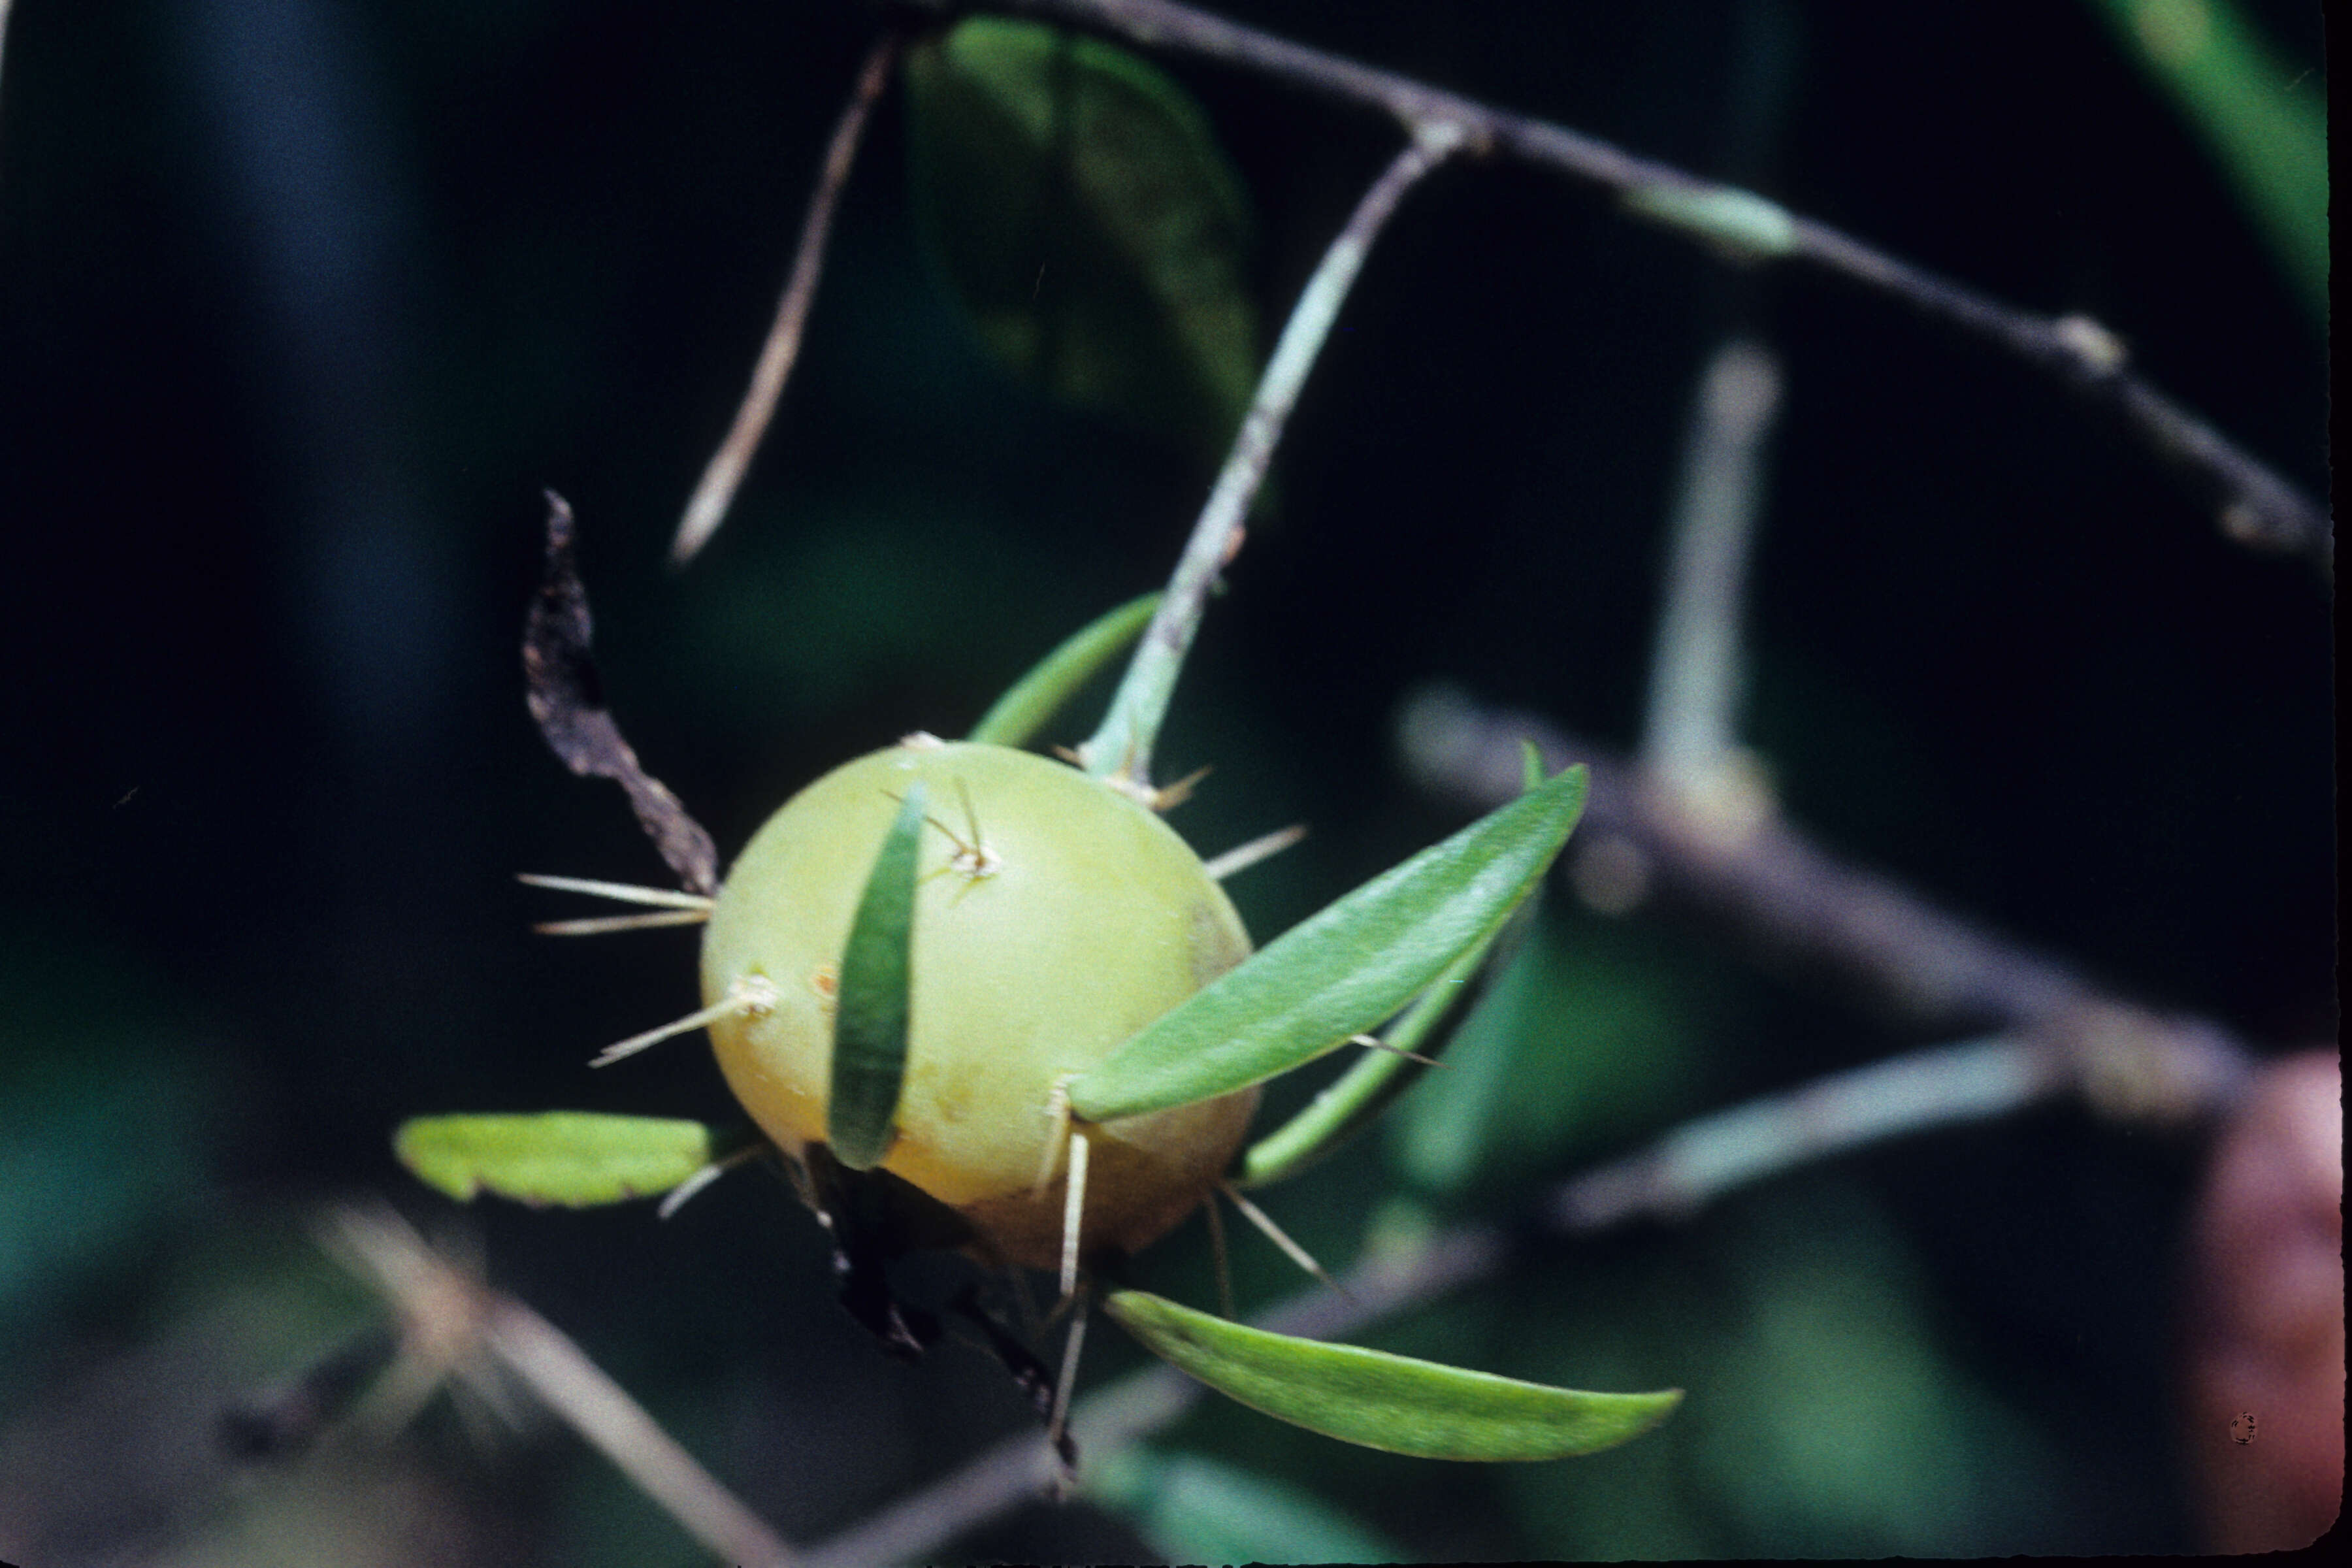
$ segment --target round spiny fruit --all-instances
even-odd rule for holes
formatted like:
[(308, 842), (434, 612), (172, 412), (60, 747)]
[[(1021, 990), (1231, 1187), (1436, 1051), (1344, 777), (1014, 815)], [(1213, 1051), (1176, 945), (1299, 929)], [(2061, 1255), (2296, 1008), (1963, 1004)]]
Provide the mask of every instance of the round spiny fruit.
[[(881, 1166), (964, 1215), (998, 1260), (1053, 1268), (1061, 1253), (1063, 1163), (1043, 1194), (1031, 1195), (1054, 1129), (1052, 1091), (1249, 954), (1249, 939), (1229, 900), (1181, 838), (1144, 805), (1070, 767), (1025, 752), (921, 737), (843, 765), (802, 791), (765, 824), (730, 869), (706, 931), (701, 964), (705, 999), (716, 1005), (753, 975), (773, 984), (775, 1004), (710, 1026), (719, 1060), (733, 1091), (768, 1136), (793, 1152), (824, 1140), (835, 996), (845, 943), (880, 844), (912, 782), (924, 783), (932, 821), (922, 830), (911, 944), (908, 1059), (893, 1140)], [(1172, 1227), (1213, 1188), (1242, 1139), (1257, 1097), (1256, 1089), (1081, 1129), (1090, 1142), (1081, 1252), (1135, 1251)]]

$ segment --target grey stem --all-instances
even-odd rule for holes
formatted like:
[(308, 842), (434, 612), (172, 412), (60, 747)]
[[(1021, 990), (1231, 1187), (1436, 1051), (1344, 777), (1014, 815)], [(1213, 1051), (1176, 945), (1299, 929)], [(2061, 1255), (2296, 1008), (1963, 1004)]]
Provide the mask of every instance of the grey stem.
[(1078, 752), (1087, 772), (1149, 799), (1150, 755), (1213, 581), (1242, 543), (1248, 510), (1266, 474), (1287, 418), (1373, 243), (1404, 194), (1461, 143), (1461, 132), (1450, 124), (1435, 123), (1419, 132), (1368, 190), (1318, 265), (1289, 316), (1222, 471), (1101, 725)]
[(1780, 376), (1773, 355), (1751, 342), (1734, 341), (1718, 351), (1706, 368), (1694, 416), (1654, 658), (1642, 753), (1643, 763), (1678, 787), (1703, 789), (1717, 782), (1738, 744), (1737, 714), (1742, 683), (1741, 616), (1747, 564), (1762, 482), (1762, 453), (1779, 399)]

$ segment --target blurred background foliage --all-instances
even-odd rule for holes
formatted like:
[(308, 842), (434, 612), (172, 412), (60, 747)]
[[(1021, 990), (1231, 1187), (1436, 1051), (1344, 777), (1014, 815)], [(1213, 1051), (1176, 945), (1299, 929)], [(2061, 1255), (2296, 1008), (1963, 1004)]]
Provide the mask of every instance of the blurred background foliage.
[[(1059, 636), (1163, 576), (1212, 471), (1196, 395), (1161, 428), (1059, 403), (1000, 369), (919, 243), (899, 92), (876, 120), (783, 412), (725, 531), (683, 575), (660, 563), (678, 506), (730, 414), (782, 279), (814, 161), (877, 15), (857, 0), (633, 5), (615, 0), (21, 0), (0, 90), (0, 1553), (31, 1562), (682, 1563), (698, 1552), (562, 1429), (437, 1406), (393, 1449), (275, 1466), (226, 1454), (216, 1416), (363, 1323), (368, 1303), (301, 1236), (308, 1205), (368, 1191), (449, 1221), (391, 1162), (390, 1129), (416, 1112), (566, 1107), (720, 1117), (724, 1089), (692, 1048), (590, 1075), (587, 1054), (691, 1004), (691, 935), (540, 943), (516, 869), (656, 880), (660, 870), (612, 791), (565, 776), (528, 725), (515, 656), (546, 484), (577, 506), (610, 695), (635, 746), (730, 847), (819, 771), (917, 727), (954, 733)], [(1756, 571), (1752, 731), (1794, 816), (1834, 844), (2156, 1003), (2199, 1008), (2279, 1046), (2335, 1037), (2329, 600), (2302, 567), (2233, 548), (2132, 448), (2019, 367), (1807, 276), (1740, 273), (1528, 169), (1465, 167), (1413, 195), (1374, 258), (1294, 420), (1277, 483), (1181, 687), (1161, 770), (1216, 769), (1175, 824), (1207, 852), (1297, 819), (1315, 835), (1234, 889), (1262, 939), (1452, 826), (1394, 767), (1388, 727), (1400, 693), (1432, 676), (1629, 742), (1692, 377), (1727, 331), (1772, 342), (1790, 384)], [(1579, 1386), (1690, 1389), (1660, 1434), (1593, 1459), (1525, 1468), (1447, 1467), (1351, 1450), (1214, 1401), (1103, 1479), (1103, 1509), (1034, 1507), (957, 1550), (1023, 1560), (2129, 1552), (2192, 1545), (2172, 1421), (2171, 1310), (2194, 1148), (2058, 1110), (1908, 1142), (1742, 1193), (1687, 1224), (1588, 1243), (1371, 1335), (1385, 1347)], [(2105, 322), (2149, 375), (2310, 488), (2324, 488), (2326, 355), (2307, 270), (2238, 146), (2167, 95), (2256, 99), (2309, 122), (2325, 101), (2317, 6), (2275, 0), (2224, 12), (2238, 76), (2183, 88), (2128, 6), (1852, 3), (1540, 6), (1246, 1), (1232, 14), (1743, 184), (2021, 303)], [(832, 1302), (817, 1231), (775, 1183), (736, 1177), (659, 1226), (646, 1210), (471, 1213), (491, 1278), (560, 1323), (786, 1534), (830, 1533), (1031, 1417), (992, 1363), (950, 1346), (913, 1369), (883, 1359)], [(1284, 1225), (1336, 1267), (1380, 1226), (1496, 1212), (1693, 1112), (1915, 1044), (1682, 928), (1578, 911), (1564, 887), (1493, 1006), (1391, 1126), (1270, 1199)], [(1239, 273), (1258, 318), (1275, 321), (1393, 140), (1389, 127), (1258, 79), (1177, 64), (1239, 174)], [(1212, 1301), (1202, 1238), (1189, 1229), (1144, 1261), (1145, 1282)], [(1289, 1266), (1254, 1243), (1237, 1248), (1245, 1301), (1292, 1290)], [(1094, 1376), (1141, 1355), (1099, 1334)]]

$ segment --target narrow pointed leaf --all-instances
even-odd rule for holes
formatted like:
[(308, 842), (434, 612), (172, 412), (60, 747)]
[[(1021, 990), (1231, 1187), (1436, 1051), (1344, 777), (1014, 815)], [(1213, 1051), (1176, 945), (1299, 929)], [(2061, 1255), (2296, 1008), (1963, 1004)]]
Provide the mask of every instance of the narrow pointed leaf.
[(1028, 743), (1090, 678), (1110, 663), (1136, 639), (1155, 612), (1160, 595), (1154, 593), (1136, 598), (1105, 614), (1064, 641), (1002, 696), (975, 726), (968, 737), (971, 742), (1016, 747)]
[(1081, 1117), (1098, 1121), (1213, 1098), (1299, 1066), (1391, 1018), (1463, 956), (1486, 942), (1538, 884), (1574, 826), (1585, 796), (1585, 770), (1572, 768), (1329, 905), (1144, 1029), (1071, 1086), (1071, 1106)]
[[(1251, 1146), (1232, 1173), (1237, 1186), (1251, 1188), (1283, 1181), (1336, 1151), (1376, 1119), (1433, 1064), (1413, 1058), (1439, 1058), (1499, 975), (1515, 960), (1540, 900), (1531, 895), (1486, 942), (1465, 952), (1381, 1037), (1389, 1050), (1370, 1050), (1283, 1126)], [(1541, 756), (1532, 743), (1523, 742), (1523, 791), (1534, 791), (1544, 783)]]
[(1232, 1176), (1236, 1185), (1250, 1189), (1283, 1181), (1328, 1156), (1379, 1118), (1386, 1108), (1429, 1070), (1432, 1064), (1401, 1053), (1438, 1059), (1518, 952), (1539, 900), (1530, 896), (1489, 941), (1466, 952), (1380, 1037), (1391, 1050), (1369, 1050), (1287, 1122), (1249, 1148)]
[(1246, 282), (1248, 215), (1240, 183), (1192, 96), (1154, 66), (1102, 40), (1024, 20), (977, 16), (908, 51), (906, 72), (910, 183), (918, 229), (950, 292), (988, 351), (1014, 375), (1063, 403), (1109, 416), (1214, 460), (1223, 456), (1251, 398), (1259, 370), (1255, 314)]
[(910, 999), (910, 953), (916, 884), (916, 861), (925, 809), (924, 785), (912, 783), (874, 861), (840, 964), (827, 1107), (827, 1142), (839, 1163), (861, 1172), (879, 1163), (889, 1147), (905, 1071)]
[(464, 1203), (483, 1190), (529, 1204), (586, 1207), (666, 1194), (712, 1160), (715, 1139), (711, 1129), (693, 1121), (572, 1111), (526, 1114), (448, 1115), (411, 1120), (401, 1126), (394, 1138), (395, 1155), (418, 1179)]
[(1105, 1310), (1151, 1351), (1201, 1382), (1264, 1414), (1349, 1443), (1420, 1458), (1477, 1461), (1545, 1460), (1593, 1453), (1641, 1436), (1659, 1425), (1681, 1400), (1680, 1389), (1640, 1394), (1593, 1393), (1557, 1388), (1366, 1349), (1300, 1339), (1238, 1324), (1144, 1292), (1125, 1290), (1106, 1297)]

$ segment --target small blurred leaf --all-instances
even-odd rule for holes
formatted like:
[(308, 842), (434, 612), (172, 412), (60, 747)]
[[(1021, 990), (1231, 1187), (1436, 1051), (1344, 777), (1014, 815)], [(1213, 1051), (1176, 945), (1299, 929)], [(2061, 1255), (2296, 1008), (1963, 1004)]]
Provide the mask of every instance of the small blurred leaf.
[(1661, 1423), (1683, 1397), (1679, 1389), (1644, 1394), (1602, 1394), (1560, 1389), (1360, 1348), (1299, 1339), (1237, 1324), (1142, 1291), (1116, 1291), (1105, 1298), (1105, 1309), (1152, 1352), (1203, 1383), (1264, 1414), (1347, 1442), (1412, 1457), (1475, 1461), (1545, 1460), (1596, 1452), (1641, 1436)]
[(878, 850), (854, 919), (840, 965), (827, 1103), (827, 1142), (835, 1158), (849, 1169), (865, 1171), (879, 1163), (893, 1141), (906, 1065), (911, 984), (909, 964), (916, 887), (916, 861), (926, 806), (925, 785), (912, 782)]
[(1486, 942), (1538, 885), (1582, 812), (1585, 770), (1572, 768), (1328, 906), (1148, 1026), (1071, 1086), (1071, 1104), (1079, 1115), (1098, 1121), (1211, 1098), (1286, 1071), (1384, 1022), (1427, 988), (1465, 953)]
[(2295, 72), (2275, 56), (2242, 8), (2228, 0), (2096, 0), (2124, 46), (2170, 95), (2212, 151), (2242, 205), (2321, 322), (2327, 321), (2330, 258), (2328, 151), (2324, 84), (2295, 90), (2313, 71)]
[(414, 1119), (403, 1124), (394, 1140), (396, 1155), (419, 1179), (463, 1203), (483, 1190), (529, 1204), (586, 1207), (665, 1194), (710, 1161), (713, 1135), (707, 1126), (693, 1121), (574, 1111), (540, 1113), (455, 1115)]
[(1166, 434), (1213, 460), (1222, 456), (1249, 401), (1258, 371), (1255, 312), (1241, 279), (1248, 216), (1239, 184), (1192, 97), (1154, 68), (1108, 44), (1034, 23), (976, 16), (911, 50), (907, 65), (913, 195), (925, 241), (982, 342), (1014, 374), (1061, 400)]
[(179, 1031), (173, 998), (134, 964), (59, 935), (55, 919), (19, 924), (8, 907), (0, 906), (0, 1409), (44, 1363), (45, 1338), (66, 1321), (51, 1313), (87, 1287), (95, 1272), (120, 1267), (185, 1226), (190, 1208), (204, 1206), (210, 1190), (216, 1145), (236, 1136), (240, 1103), (210, 1056)]
[(1173, 1561), (1202, 1564), (1390, 1563), (1406, 1560), (1398, 1547), (1304, 1489), (1273, 1481), (1200, 1456), (1129, 1450), (1109, 1456), (1091, 1468), (1085, 1490), (1096, 1500), (1129, 1512), (1140, 1531)]
[(1456, 1193), (1474, 1185), (1492, 1190), (1540, 1176), (1623, 1142), (1630, 1132), (1694, 1109), (1710, 1040), (1725, 1028), (1719, 974), (1648, 931), (1578, 910), (1555, 903), (1447, 1052), (1448, 1071), (1430, 1075), (1387, 1122), (1390, 1153), (1402, 1177), (1423, 1193)]
[(1160, 598), (1156, 593), (1139, 596), (1104, 614), (1061, 643), (997, 700), (969, 734), (970, 742), (1015, 747), (1026, 744), (1059, 711), (1078, 689), (1137, 639), (1155, 612)]

